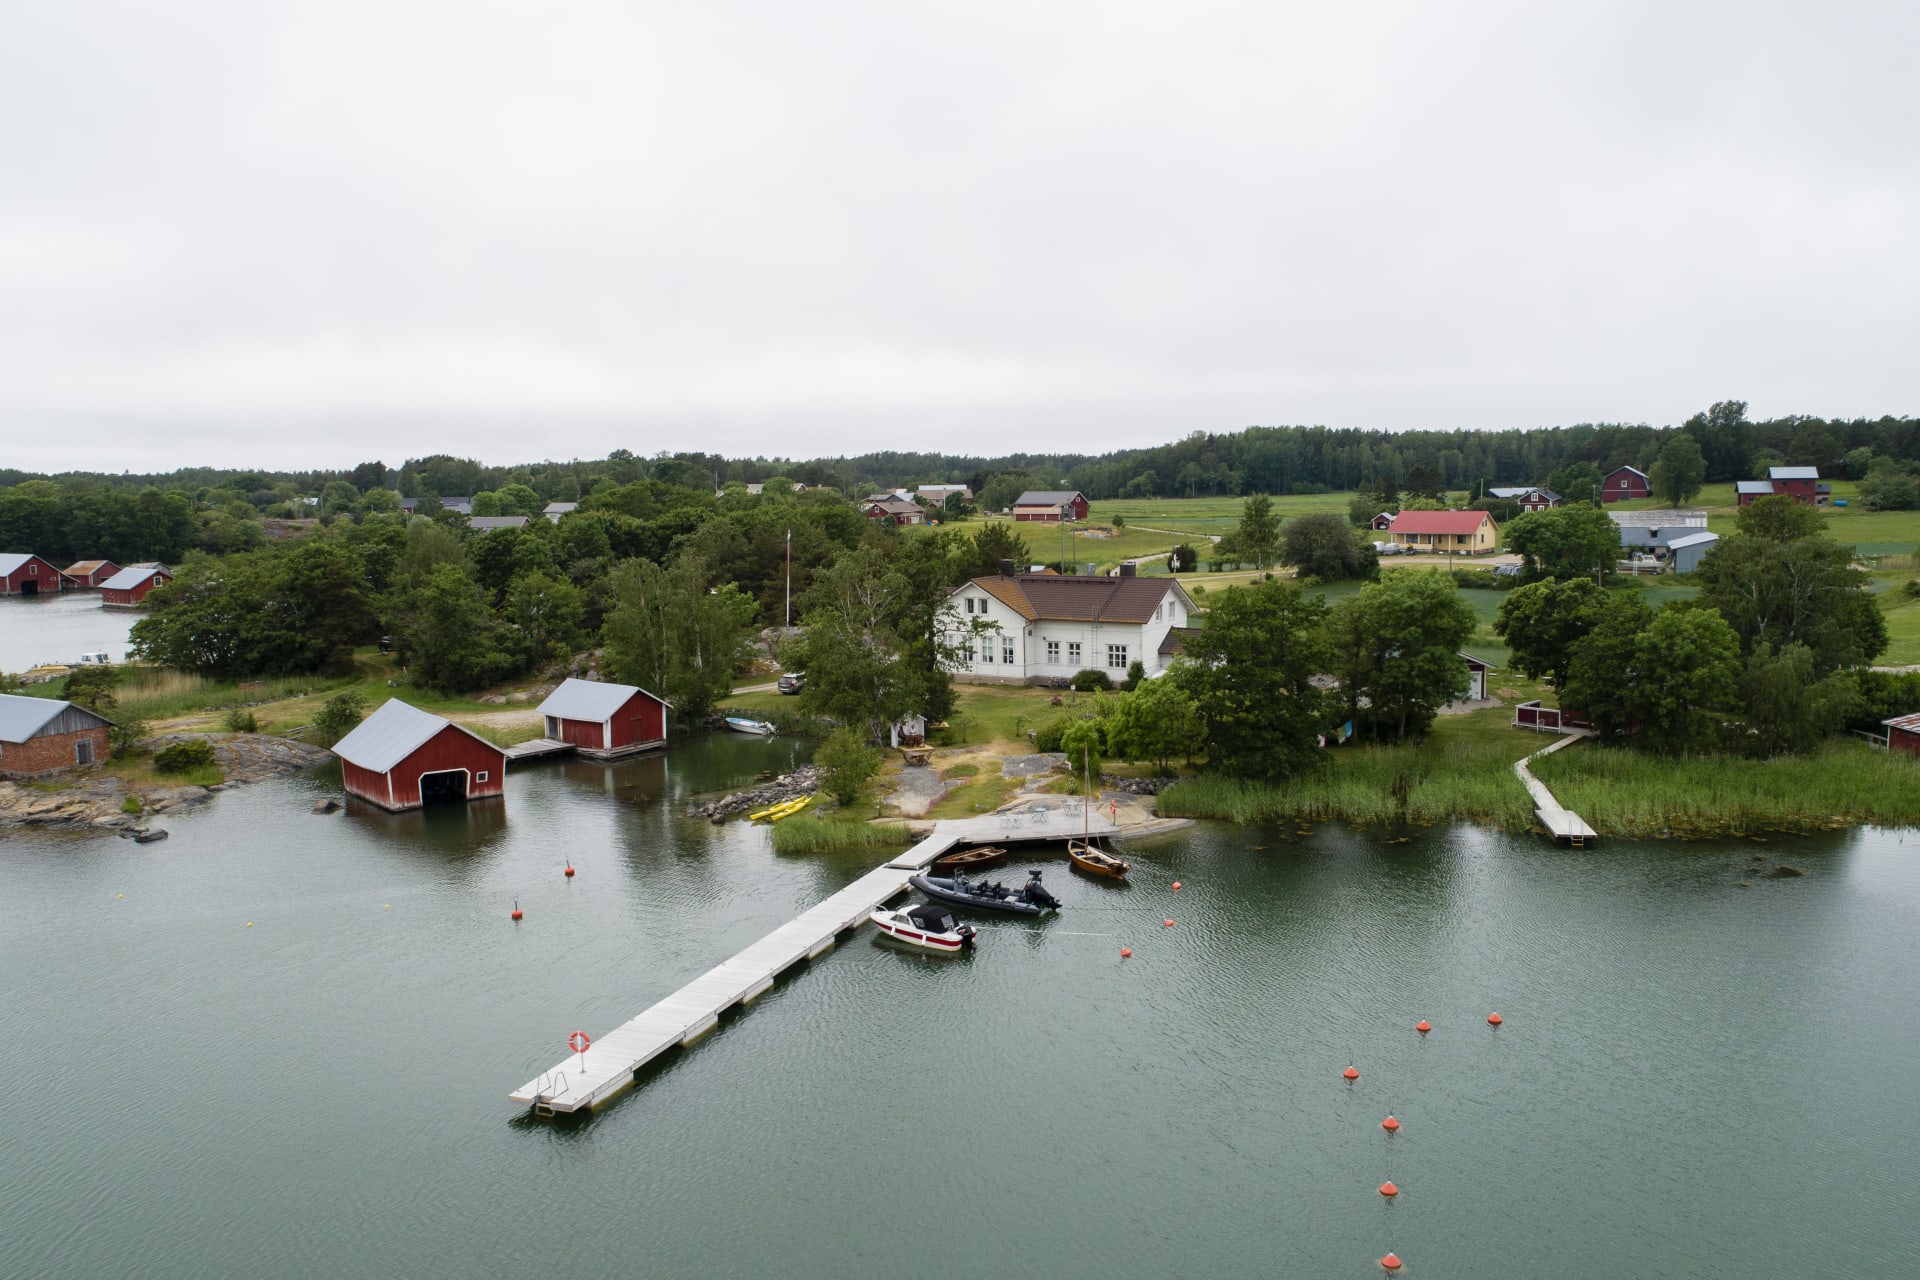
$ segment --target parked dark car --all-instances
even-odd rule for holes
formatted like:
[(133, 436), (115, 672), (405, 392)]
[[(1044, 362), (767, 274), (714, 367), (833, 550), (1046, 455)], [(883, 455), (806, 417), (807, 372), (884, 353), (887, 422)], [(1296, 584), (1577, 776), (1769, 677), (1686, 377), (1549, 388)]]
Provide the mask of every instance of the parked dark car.
[(789, 673), (781, 674), (776, 683), (777, 690), (783, 694), (797, 694), (803, 689), (805, 682), (805, 673)]

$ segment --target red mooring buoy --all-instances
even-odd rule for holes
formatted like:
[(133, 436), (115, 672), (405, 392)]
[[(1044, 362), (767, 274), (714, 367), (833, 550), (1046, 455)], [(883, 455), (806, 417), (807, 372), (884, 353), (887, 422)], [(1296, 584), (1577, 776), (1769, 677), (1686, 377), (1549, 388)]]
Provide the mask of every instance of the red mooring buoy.
[(1344, 1079), (1350, 1082), (1358, 1080), (1361, 1076), (1356, 1067), (1350, 1064), (1342, 1073)]
[(1503, 1024), (1503, 1020), (1501, 1016), (1498, 1012), (1488, 1014), (1487, 1021), (1489, 1025), (1497, 1027)]
[(1416, 1029), (1419, 1034), (1424, 1035), (1430, 1032), (1432, 1028), (1430, 1023), (1423, 1019), (1416, 1024)]
[(564, 869), (564, 876), (569, 879), (575, 877), (575, 870), (569, 862)]
[(1378, 1189), (1381, 1196), (1391, 1199), (1399, 1194), (1399, 1187), (1390, 1179), (1381, 1184)]
[(1389, 1272), (1397, 1272), (1402, 1266), (1401, 1260), (1394, 1252), (1389, 1252), (1379, 1260), (1380, 1265)]
[(1177, 881), (1172, 882), (1171, 888), (1175, 891), (1179, 891), (1182, 887), (1182, 882), (1175, 880)]
[(1381, 1127), (1390, 1133), (1397, 1132), (1401, 1126), (1399, 1121), (1393, 1115), (1389, 1114), (1381, 1123)]
[(1165, 918), (1163, 921), (1163, 927), (1173, 927), (1175, 923), (1173, 919), (1169, 918)]
[(510, 919), (516, 922), (522, 920), (523, 914), (517, 903), (517, 897), (514, 901), (510, 915)]
[(1123, 947), (1120, 951), (1120, 958), (1130, 958), (1133, 953), (1130, 948)]

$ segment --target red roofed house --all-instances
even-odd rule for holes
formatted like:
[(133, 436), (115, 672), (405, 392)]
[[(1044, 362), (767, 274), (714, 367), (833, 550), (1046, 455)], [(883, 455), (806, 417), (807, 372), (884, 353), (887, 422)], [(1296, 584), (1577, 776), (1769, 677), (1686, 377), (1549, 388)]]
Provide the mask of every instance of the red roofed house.
[(453, 723), (393, 698), (384, 704), (332, 748), (341, 761), (345, 790), (380, 807), (398, 811), (443, 802), (503, 795), (506, 755), (500, 748)]
[(1394, 541), (1412, 548), (1440, 553), (1471, 555), (1491, 553), (1499, 548), (1497, 527), (1489, 514), (1483, 511), (1403, 511), (1396, 516), (1389, 529)]
[(172, 582), (173, 575), (166, 565), (157, 563), (147, 563), (130, 566), (121, 570), (101, 584), (102, 607), (139, 607), (153, 588)]
[(636, 686), (568, 678), (540, 705), (547, 739), (572, 743), (581, 755), (607, 760), (665, 745), (668, 702)]
[(45, 593), (56, 593), (74, 586), (59, 569), (39, 556), (28, 553), (0, 553), (0, 595), (33, 595)]
[(63, 572), (79, 588), (99, 588), (110, 578), (120, 571), (120, 566), (108, 560), (84, 560), (68, 566)]
[(925, 523), (925, 510), (913, 501), (890, 495), (878, 495), (863, 502), (863, 512), (869, 520), (891, 521), (901, 525), (916, 525)]
[(1650, 479), (1646, 474), (1630, 466), (1622, 466), (1607, 474), (1603, 479), (1601, 494), (1603, 502), (1610, 502), (1640, 499), (1650, 496), (1651, 490)]
[(1890, 750), (1904, 752), (1920, 758), (1920, 713), (1882, 721), (1888, 729), (1888, 746)]
[(1121, 565), (1119, 576), (1065, 576), (1054, 573), (1015, 573), (1013, 561), (1002, 561), (1000, 575), (976, 577), (952, 591), (942, 615), (949, 624), (975, 624), (983, 628), (976, 633), (950, 631), (948, 640), (963, 647), (965, 658), (955, 677), (982, 683), (1063, 685), (1083, 669), (1102, 669), (1117, 682), (1136, 660), (1149, 678), (1163, 672), (1191, 633), (1192, 598), (1173, 577), (1139, 577), (1130, 563)]

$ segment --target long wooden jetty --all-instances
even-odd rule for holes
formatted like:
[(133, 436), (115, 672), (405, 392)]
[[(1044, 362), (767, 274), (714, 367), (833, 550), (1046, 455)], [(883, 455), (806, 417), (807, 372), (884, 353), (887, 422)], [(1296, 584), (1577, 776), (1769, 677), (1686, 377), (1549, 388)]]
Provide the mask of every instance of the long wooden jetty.
[(1515, 763), (1513, 769), (1535, 801), (1535, 817), (1556, 842), (1583, 849), (1589, 841), (1597, 840), (1597, 833), (1576, 813), (1561, 806), (1548, 788), (1533, 776), (1528, 768), (1528, 762), (1566, 747), (1588, 735), (1585, 729), (1567, 729), (1565, 737)]
[(907, 889), (909, 877), (958, 844), (1061, 842), (1087, 831), (1109, 837), (1143, 834), (1186, 825), (1162, 820), (1122, 827), (1097, 811), (1085, 817), (1078, 801), (974, 818), (935, 822), (931, 835), (664, 998), (633, 1019), (592, 1040), (586, 1052), (573, 1054), (508, 1095), (543, 1117), (589, 1111), (630, 1088), (641, 1068), (675, 1046), (689, 1046), (717, 1027), (720, 1014), (733, 1006), (748, 1004), (771, 988), (782, 972), (831, 950), (843, 933), (864, 923), (872, 911)]

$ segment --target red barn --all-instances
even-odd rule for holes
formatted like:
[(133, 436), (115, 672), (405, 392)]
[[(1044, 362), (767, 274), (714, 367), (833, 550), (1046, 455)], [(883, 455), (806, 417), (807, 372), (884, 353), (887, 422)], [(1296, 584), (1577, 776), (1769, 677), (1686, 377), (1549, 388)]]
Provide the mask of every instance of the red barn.
[(1888, 746), (1890, 750), (1901, 751), (1920, 758), (1920, 713), (1882, 721), (1888, 729)]
[(58, 568), (37, 555), (17, 553), (0, 554), (0, 595), (31, 595), (60, 592), (74, 585)]
[(567, 678), (538, 708), (545, 719), (545, 737), (570, 743), (584, 756), (607, 759), (661, 747), (665, 745), (668, 702), (635, 686)]
[(121, 570), (101, 584), (102, 607), (139, 607), (153, 588), (172, 582), (173, 574), (164, 564), (147, 563), (130, 566)]
[(393, 698), (379, 708), (332, 748), (341, 761), (346, 791), (388, 810), (404, 810), (435, 803), (504, 795), (505, 751), (451, 722)]
[(33, 777), (107, 760), (110, 754), (109, 721), (95, 713), (65, 701), (0, 694), (0, 776)]
[(1013, 507), (1013, 518), (1017, 521), (1041, 522), (1081, 521), (1087, 519), (1089, 504), (1085, 496), (1077, 491), (1028, 491), (1017, 497)]
[(1630, 466), (1622, 466), (1607, 474), (1603, 479), (1601, 495), (1603, 502), (1612, 502), (1639, 499), (1650, 496), (1651, 489), (1649, 477), (1644, 473)]
[(108, 560), (84, 560), (68, 566), (63, 572), (72, 582), (74, 586), (82, 588), (98, 588), (120, 571), (120, 566)]

